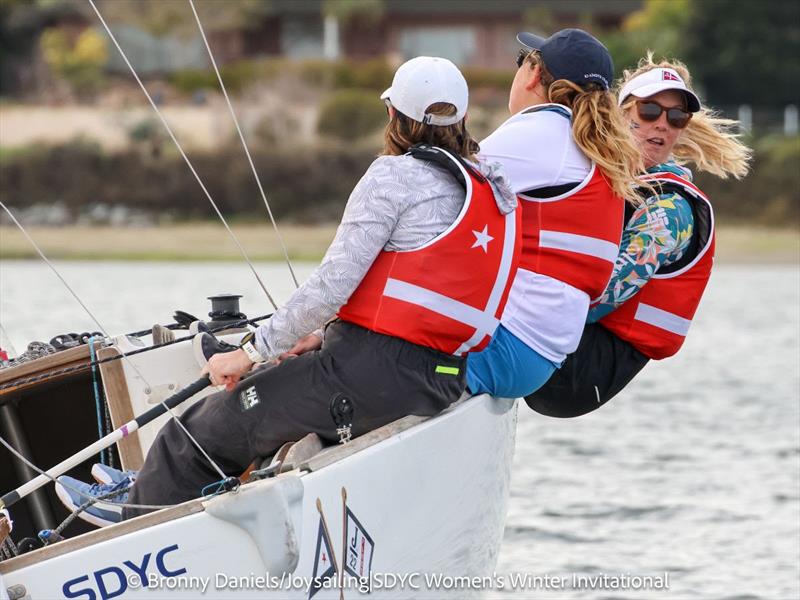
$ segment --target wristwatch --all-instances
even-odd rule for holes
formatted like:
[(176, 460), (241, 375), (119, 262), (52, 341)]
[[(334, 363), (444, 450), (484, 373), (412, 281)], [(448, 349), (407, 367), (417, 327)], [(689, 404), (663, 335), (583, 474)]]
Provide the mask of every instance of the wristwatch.
[(262, 363), (267, 360), (260, 354), (255, 345), (255, 339), (256, 333), (252, 331), (243, 337), (240, 346), (250, 360), (255, 363)]

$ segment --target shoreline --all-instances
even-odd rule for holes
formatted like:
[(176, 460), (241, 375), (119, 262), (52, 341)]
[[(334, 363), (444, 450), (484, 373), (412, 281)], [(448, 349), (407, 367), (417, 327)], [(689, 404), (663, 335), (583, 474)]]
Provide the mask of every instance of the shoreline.
[[(203, 222), (176, 225), (137, 227), (84, 226), (68, 227), (29, 227), (28, 231), (47, 257), (54, 260), (168, 262), (239, 262), (243, 259), (235, 244), (220, 225), (214, 222)], [(757, 263), (800, 264), (800, 227), (770, 228), (721, 224), (717, 229), (716, 261), (723, 264), (753, 264)], [(280, 233), (291, 260), (319, 262), (336, 232), (335, 223), (316, 226), (280, 225)], [(232, 225), (232, 229), (252, 261), (284, 261), (284, 253), (275, 231), (267, 225)], [(37, 252), (15, 226), (0, 226), (0, 260), (20, 260), (38, 258)]]

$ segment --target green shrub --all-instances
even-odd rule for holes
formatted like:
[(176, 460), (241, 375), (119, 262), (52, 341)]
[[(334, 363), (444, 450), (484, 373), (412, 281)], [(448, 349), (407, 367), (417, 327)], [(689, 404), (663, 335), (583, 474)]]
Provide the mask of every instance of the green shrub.
[[(104, 152), (96, 143), (76, 140), (62, 146), (48, 148), (35, 146), (0, 151), (0, 197), (8, 206), (17, 207), (60, 201), (73, 215), (92, 202), (124, 206), (158, 214), (170, 213), (179, 219), (213, 217), (213, 212), (181, 157), (167, 147), (157, 159), (132, 149), (112, 154)], [(299, 148), (271, 146), (254, 151), (253, 158), (276, 218), (309, 223), (337, 220), (351, 191), (379, 150), (372, 142), (354, 143), (348, 139)], [(698, 173), (697, 184), (711, 197), (719, 221), (759, 225), (798, 226), (800, 221), (800, 138), (773, 137), (757, 141), (752, 173), (741, 181), (721, 179)], [(262, 202), (248, 164), (237, 142), (212, 152), (192, 152), (192, 161), (208, 190), (224, 214), (265, 218)], [(380, 102), (362, 90), (359, 95), (370, 107), (379, 106), (381, 122), (386, 118)], [(345, 120), (345, 130), (349, 133), (355, 128)]]
[[(395, 70), (383, 58), (361, 61), (330, 61), (322, 59), (311, 59), (298, 62), (280, 58), (269, 58), (256, 60), (242, 60), (221, 67), (221, 74), (227, 88), (235, 93), (254, 83), (273, 80), (282, 75), (299, 80), (312, 87), (327, 90), (348, 90), (359, 89), (368, 90), (375, 95), (390, 86)], [(471, 89), (490, 89), (507, 93), (515, 72), (511, 68), (498, 70), (466, 67), (463, 71)], [(183, 70), (170, 75), (170, 81), (179, 91), (189, 94), (206, 89), (216, 90), (219, 84), (212, 69), (199, 70)]]
[[(254, 83), (272, 80), (287, 67), (284, 60), (278, 59), (268, 59), (264, 60), (242, 60), (220, 67), (220, 73), (227, 90), (232, 93), (237, 93)], [(219, 91), (219, 83), (212, 67), (208, 69), (189, 69), (177, 71), (170, 75), (169, 80), (172, 85), (182, 93), (189, 94), (202, 90), (212, 90)]]
[(723, 221), (764, 225), (800, 226), (800, 137), (770, 136), (757, 140), (750, 174), (740, 182), (734, 179), (722, 180), (707, 174), (697, 174), (698, 185), (708, 194), (715, 206), (715, 211)]
[(339, 89), (348, 89), (361, 88), (374, 91), (381, 91), (388, 88), (394, 75), (394, 71), (383, 58), (365, 61), (330, 61), (319, 59), (307, 60), (288, 67), (290, 69), (295, 69), (300, 78), (305, 82), (315, 87)]
[[(115, 153), (104, 152), (98, 145), (77, 140), (62, 146), (47, 148), (38, 147), (0, 154), (0, 197), (10, 208), (59, 202), (73, 215), (93, 202), (126, 207), (154, 215), (170, 215), (177, 220), (217, 218), (181, 157), (165, 151), (157, 161), (132, 149)], [(322, 146), (286, 148), (271, 147), (253, 153), (253, 159), (275, 217), (280, 220), (308, 223), (332, 222), (339, 219), (349, 194), (375, 156), (377, 148), (349, 143), (335, 143)], [(250, 168), (238, 142), (211, 152), (192, 152), (192, 162), (207, 189), (225, 216), (251, 217), (266, 222), (264, 207)]]
[(338, 66), (339, 63), (334, 63), (321, 59), (313, 59), (290, 65), (287, 65), (287, 69), (294, 70), (302, 81), (314, 87), (330, 87), (335, 77), (334, 71)]
[(51, 28), (43, 32), (40, 39), (40, 46), (44, 60), (52, 73), (66, 81), (78, 97), (89, 99), (105, 84), (103, 66), (107, 60), (108, 52), (105, 37), (93, 29), (86, 29), (74, 40), (63, 30)]
[(382, 91), (390, 86), (394, 74), (393, 70), (383, 58), (360, 62), (348, 62), (338, 63), (334, 73), (333, 85), (338, 89), (355, 88), (362, 88), (377, 91)]
[(154, 118), (147, 118), (139, 121), (129, 128), (128, 135), (131, 142), (138, 143), (151, 141), (151, 140), (160, 135), (162, 124)]
[(513, 66), (509, 60), (510, 68), (506, 69), (464, 68), (462, 72), (468, 84), (470, 91), (479, 88), (488, 88), (497, 89), (506, 92), (510, 89), (515, 73)]
[[(275, 72), (265, 67), (264, 61), (243, 60), (221, 67), (220, 73), (227, 90), (233, 93), (239, 92), (255, 82), (267, 80), (273, 77)], [(216, 86), (220, 85), (216, 82)]]
[(322, 135), (346, 141), (356, 140), (378, 130), (386, 121), (386, 110), (384, 104), (379, 100), (374, 92), (354, 89), (335, 91), (323, 104), (320, 111), (317, 128), (318, 132)]
[(200, 90), (209, 90), (217, 89), (219, 85), (215, 73), (211, 70), (200, 70), (188, 69), (174, 72), (169, 78), (170, 83), (180, 91), (187, 94), (191, 94)]

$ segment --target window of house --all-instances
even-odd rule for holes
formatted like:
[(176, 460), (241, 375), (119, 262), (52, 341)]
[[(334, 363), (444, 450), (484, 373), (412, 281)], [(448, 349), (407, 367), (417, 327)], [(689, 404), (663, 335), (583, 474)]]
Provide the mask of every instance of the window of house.
[(400, 32), (400, 52), (405, 60), (421, 55), (446, 57), (457, 64), (469, 64), (476, 51), (476, 33), (474, 27), (464, 26), (441, 27), (409, 27)]
[(281, 30), (281, 53), (287, 57), (300, 59), (305, 58), (320, 58), (323, 53), (323, 23), (321, 19), (286, 18), (283, 22)]

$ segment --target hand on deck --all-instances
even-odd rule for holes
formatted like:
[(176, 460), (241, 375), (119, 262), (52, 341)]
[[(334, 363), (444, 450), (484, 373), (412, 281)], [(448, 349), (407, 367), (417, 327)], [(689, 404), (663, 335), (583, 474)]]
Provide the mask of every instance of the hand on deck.
[(231, 391), (236, 385), (244, 374), (248, 372), (254, 364), (243, 350), (240, 349), (235, 351), (216, 354), (211, 357), (203, 370), (203, 374), (210, 373), (210, 378), (213, 385), (224, 385), (227, 391)]

